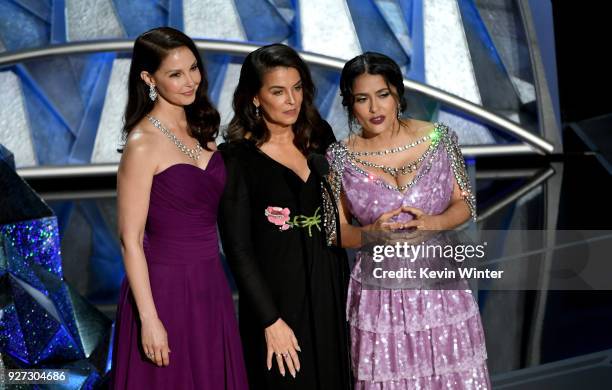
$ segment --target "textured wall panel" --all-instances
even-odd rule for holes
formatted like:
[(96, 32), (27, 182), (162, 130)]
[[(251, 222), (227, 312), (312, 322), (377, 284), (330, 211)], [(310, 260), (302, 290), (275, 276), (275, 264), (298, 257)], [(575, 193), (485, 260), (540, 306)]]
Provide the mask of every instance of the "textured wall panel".
[(192, 37), (242, 40), (246, 40), (246, 36), (233, 0), (184, 0), (183, 5), (184, 27), (185, 33)]
[(50, 38), (49, 18), (50, 16), (50, 1), (36, 0), (25, 1), (23, 0), (0, 0), (0, 38), (3, 42), (4, 47), (10, 50), (20, 50), (37, 47), (42, 47), (49, 44)]
[(460, 145), (471, 145), (492, 144), (496, 143), (490, 132), (486, 127), (474, 122), (467, 120), (460, 116), (444, 111), (440, 111), (436, 120), (446, 124), (458, 134)]
[(428, 84), (442, 89), (468, 100), (476, 104), (481, 104), (468, 48), (458, 8), (455, 0), (429, 0), (424, 2), (424, 12), (425, 24), (424, 28), (425, 42), (426, 80)]
[(66, 0), (66, 19), (67, 37), (69, 41), (75, 41), (92, 39), (111, 38), (117, 38), (124, 37), (125, 33), (117, 15), (111, 0)]
[[(481, 105), (481, 99), (477, 86), (460, 15), (456, 0), (428, 0), (423, 2), (424, 12), (425, 70), (426, 83), (461, 97), (476, 104)], [(484, 144), (493, 143), (494, 139), (485, 127), (448, 113), (441, 112), (438, 119), (446, 123), (457, 132), (462, 144)]]
[(104, 107), (102, 112), (92, 155), (92, 163), (119, 162), (120, 156), (117, 150), (121, 143), (121, 129), (123, 125), (123, 115), (127, 99), (127, 90), (129, 69), (131, 60), (127, 59), (115, 59), (113, 63), (113, 67), (106, 95)]
[(222, 142), (221, 137), (227, 125), (234, 115), (232, 107), (233, 94), (238, 82), (241, 68), (241, 63), (230, 63), (228, 65), (220, 95), (217, 103), (217, 107), (221, 115), (221, 128), (218, 141)]
[(535, 86), (533, 84), (516, 77), (510, 77), (513, 84), (522, 103), (527, 103), (536, 100)]
[(347, 138), (349, 133), (348, 124), (347, 114), (344, 108), (341, 103), (342, 98), (338, 93), (333, 102), (330, 110), (326, 118), (326, 119), (331, 126), (334, 131), (337, 140), (341, 140)]
[(349, 59), (361, 53), (361, 49), (353, 23), (348, 9), (344, 0), (310, 0), (299, 2), (300, 8), (300, 14), (302, 45), (303, 50), (345, 59)]
[(37, 164), (32, 142), (22, 91), (18, 77), (11, 71), (0, 72), (0, 106), (0, 143), (2, 144), (14, 154), (15, 162), (16, 167), (33, 166)]

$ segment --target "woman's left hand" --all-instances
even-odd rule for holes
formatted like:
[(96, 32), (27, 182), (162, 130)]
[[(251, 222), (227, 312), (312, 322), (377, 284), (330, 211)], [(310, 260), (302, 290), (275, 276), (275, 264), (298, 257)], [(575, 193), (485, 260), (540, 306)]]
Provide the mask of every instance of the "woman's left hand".
[(406, 212), (411, 214), (415, 217), (413, 220), (403, 223), (401, 227), (403, 229), (414, 227), (420, 230), (442, 230), (443, 226), (441, 222), (440, 216), (436, 215), (431, 215), (427, 214), (422, 210), (414, 207), (406, 206), (402, 206), (402, 212)]

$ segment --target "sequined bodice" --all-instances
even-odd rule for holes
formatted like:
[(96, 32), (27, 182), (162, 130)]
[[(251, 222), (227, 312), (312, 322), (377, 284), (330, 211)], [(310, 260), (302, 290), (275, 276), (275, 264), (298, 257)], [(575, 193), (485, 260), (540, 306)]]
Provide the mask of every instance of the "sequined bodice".
[[(439, 144), (434, 151), (430, 165), (422, 164), (417, 171), (415, 177), (419, 179), (410, 187), (403, 192), (385, 185), (387, 182), (380, 178), (360, 169), (349, 162), (346, 163), (342, 182), (351, 214), (363, 225), (371, 224), (383, 213), (396, 209), (402, 206), (411, 206), (421, 209), (429, 214), (441, 214), (447, 207), (451, 198), (453, 181), (448, 157), (443, 147)], [(411, 214), (405, 213), (396, 218), (401, 221), (407, 221), (413, 218)]]
[[(371, 224), (383, 213), (396, 209), (402, 206), (410, 206), (418, 208), (431, 215), (441, 214), (449, 205), (453, 191), (454, 179), (456, 179), (461, 189), (467, 193), (466, 199), (472, 211), (474, 199), (470, 189), (469, 182), (461, 153), (457, 145), (457, 138), (455, 133), (449, 133), (448, 128), (436, 123), (437, 129), (440, 133), (440, 139), (430, 156), (418, 167), (411, 185), (406, 190), (402, 192), (383, 179), (367, 171), (346, 157), (348, 146), (343, 142), (337, 142), (329, 148), (328, 157), (332, 165), (332, 171), (341, 171), (338, 178), (341, 182), (341, 186), (347, 200), (350, 213), (363, 225)], [(408, 213), (402, 213), (395, 219), (399, 221), (410, 221), (413, 217)]]

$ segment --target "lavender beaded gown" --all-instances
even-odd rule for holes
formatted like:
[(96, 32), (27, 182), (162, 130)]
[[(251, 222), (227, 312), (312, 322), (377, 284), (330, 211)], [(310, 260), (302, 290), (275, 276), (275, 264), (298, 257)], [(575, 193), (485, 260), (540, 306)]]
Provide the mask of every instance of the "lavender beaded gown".
[[(486, 363), (485, 341), (478, 308), (470, 290), (375, 290), (361, 289), (361, 253), (357, 252), (356, 261), (350, 277), (347, 307), (347, 318), (350, 324), (352, 363), (356, 389), (380, 390), (419, 389), (489, 389), (490, 384)], [(349, 211), (362, 225), (372, 224), (382, 213), (404, 206), (413, 206), (431, 214), (440, 214), (449, 206), (455, 177), (462, 188), (469, 189), (464, 165), (455, 134), (442, 124), (436, 124), (431, 155), (417, 169), (414, 183), (402, 193), (347, 159), (347, 145), (342, 142), (334, 143), (327, 152), (333, 170), (337, 173), (347, 200)], [(468, 203), (473, 213), (473, 199), (470, 194)], [(406, 221), (413, 218), (407, 213), (400, 219)]]
[(219, 153), (214, 153), (205, 170), (189, 164), (176, 164), (155, 175), (152, 184), (143, 244), (154, 302), (160, 319), (166, 329), (171, 352), (169, 366), (160, 368), (151, 363), (142, 352), (140, 332), (137, 309), (127, 281), (123, 282), (118, 305), (111, 385), (113, 389), (145, 389), (218, 390), (222, 389), (241, 390), (248, 388), (242, 352), (230, 289), (220, 261), (216, 226), (219, 201), (225, 185), (226, 175), (223, 161)]

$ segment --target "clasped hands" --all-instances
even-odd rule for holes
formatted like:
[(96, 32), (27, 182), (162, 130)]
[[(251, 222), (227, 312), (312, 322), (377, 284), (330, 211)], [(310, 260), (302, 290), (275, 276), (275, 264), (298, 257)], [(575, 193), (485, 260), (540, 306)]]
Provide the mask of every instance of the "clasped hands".
[[(427, 214), (422, 210), (418, 208), (409, 206), (403, 206), (382, 214), (373, 224), (369, 225), (367, 230), (378, 231), (390, 231), (413, 228), (420, 230), (442, 230), (442, 225), (439, 216)], [(408, 213), (414, 216), (412, 220), (406, 222), (392, 221), (392, 218), (401, 214), (402, 213)]]

